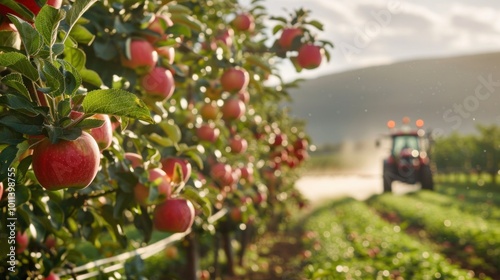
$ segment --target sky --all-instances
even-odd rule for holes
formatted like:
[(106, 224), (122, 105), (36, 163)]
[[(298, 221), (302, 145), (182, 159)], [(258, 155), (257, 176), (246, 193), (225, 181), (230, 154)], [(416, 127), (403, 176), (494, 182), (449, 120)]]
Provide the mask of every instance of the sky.
[(332, 57), (330, 62), (322, 64), (318, 69), (304, 71), (297, 74), (290, 63), (284, 63), (280, 68), (281, 74), (289, 80), (297, 78), (311, 78), (352, 69), (401, 61), (421, 58), (451, 56), (466, 54), (500, 51), (500, 0), (472, 0), (440, 1), (422, 0), (418, 1), (400, 0), (267, 0), (263, 3), (270, 15), (286, 15), (301, 7), (311, 10), (311, 18), (317, 19), (324, 24), (324, 31), (318, 33), (319, 38), (329, 40), (335, 44), (335, 48), (331, 50)]

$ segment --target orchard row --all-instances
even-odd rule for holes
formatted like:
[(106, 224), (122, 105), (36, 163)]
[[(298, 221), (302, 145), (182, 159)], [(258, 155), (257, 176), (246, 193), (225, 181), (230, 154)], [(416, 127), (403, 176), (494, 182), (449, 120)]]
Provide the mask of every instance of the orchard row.
[[(286, 89), (297, 86), (296, 82), (286, 83), (278, 70), (279, 63), (289, 59), (298, 70), (318, 68), (329, 55), (326, 48), (332, 44), (317, 39), (316, 31), (322, 31), (321, 23), (309, 19), (308, 11), (298, 10), (286, 17), (270, 17), (258, 0), (244, 8), (236, 1), (201, 1), (179, 2), (151, 1), (49, 1), (42, 7), (32, 1), (10, 1), (0, 5), (1, 26), (0, 73), (0, 182), (5, 180), (7, 167), (16, 167), (16, 202), (18, 217), (18, 270), (14, 276), (24, 278), (53, 275), (82, 260), (74, 245), (84, 239), (99, 249), (103, 246), (99, 241), (103, 232), (109, 232), (117, 243), (126, 249), (131, 241), (126, 229), (134, 226), (142, 235), (136, 246), (149, 242), (153, 231), (182, 232), (191, 229), (200, 235), (251, 227), (262, 229), (278, 225), (291, 207), (303, 207), (306, 203), (294, 188), (300, 166), (308, 156), (309, 141), (302, 121), (292, 118), (280, 102), (290, 99)], [(230, 214), (219, 224), (211, 225), (207, 219), (211, 213), (226, 208)], [(276, 23), (271, 37), (265, 29), (271, 21)], [(6, 199), (1, 199), (2, 212), (6, 212)], [(1, 252), (9, 249), (2, 245)]]

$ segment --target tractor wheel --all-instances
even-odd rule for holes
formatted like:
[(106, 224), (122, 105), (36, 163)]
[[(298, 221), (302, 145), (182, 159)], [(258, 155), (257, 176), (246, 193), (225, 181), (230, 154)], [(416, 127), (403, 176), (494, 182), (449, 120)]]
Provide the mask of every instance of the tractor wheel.
[(434, 190), (434, 184), (431, 170), (429, 165), (426, 165), (422, 167), (421, 172), (421, 181), (422, 189), (429, 190)]
[(383, 191), (384, 193), (388, 192), (392, 192), (392, 181), (389, 170), (388, 169), (384, 163), (383, 176)]

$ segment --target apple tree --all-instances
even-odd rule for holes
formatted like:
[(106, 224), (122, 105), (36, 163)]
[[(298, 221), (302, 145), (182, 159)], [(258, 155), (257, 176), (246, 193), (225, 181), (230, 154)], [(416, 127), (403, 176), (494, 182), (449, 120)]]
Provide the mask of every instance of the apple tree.
[[(78, 244), (83, 241), (102, 253), (107, 249), (102, 240), (108, 238), (123, 250), (140, 247), (149, 242), (154, 231), (175, 233), (192, 229), (189, 241), (194, 243), (200, 235), (211, 235), (228, 241), (238, 233), (243, 245), (257, 236), (247, 236), (275, 227), (286, 220), (290, 207), (303, 207), (306, 203), (294, 188), (300, 164), (306, 159), (309, 142), (302, 121), (294, 119), (279, 103), (290, 98), (286, 90), (298, 84), (284, 81), (277, 68), (280, 61), (290, 59), (298, 70), (317, 68), (328, 55), (326, 48), (332, 44), (317, 39), (314, 31), (323, 29), (319, 22), (309, 19), (307, 10), (298, 10), (288, 18), (270, 17), (258, 0), (245, 9), (236, 1), (99, 1), (95, 0), (49, 1), (2, 1), (0, 8), (1, 21), (0, 74), (0, 177), (5, 193), (0, 201), (2, 217), (0, 249), (4, 264), (13, 259), (13, 270), (0, 271), (1, 278), (35, 279), (64, 271), (93, 259), (78, 250)], [(213, 226), (207, 219), (213, 212), (222, 209), (229, 213)], [(270, 18), (278, 22), (271, 37), (265, 30)], [(127, 235), (130, 231), (140, 232), (140, 238)], [(141, 272), (136, 269), (126, 269), (128, 275)], [(15, 218), (14, 227), (9, 229), (10, 218)], [(231, 256), (231, 248), (226, 248), (226, 255)]]

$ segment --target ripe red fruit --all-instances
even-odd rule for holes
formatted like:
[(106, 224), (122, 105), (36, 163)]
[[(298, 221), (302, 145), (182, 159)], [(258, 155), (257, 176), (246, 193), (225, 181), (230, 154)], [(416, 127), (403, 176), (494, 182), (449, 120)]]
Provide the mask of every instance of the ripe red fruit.
[(231, 152), (234, 153), (239, 154), (243, 153), (247, 150), (248, 146), (248, 141), (247, 143), (246, 139), (240, 137), (240, 136), (236, 136), (230, 139), (230, 144)]
[(41, 186), (48, 190), (57, 190), (65, 188), (74, 188), (79, 189), (87, 187), (94, 179), (98, 171), (100, 159), (100, 153), (98, 145), (92, 136), (86, 132), (82, 132), (82, 135), (73, 141), (61, 140), (54, 144), (50, 142), (49, 138), (45, 138), (33, 148), (32, 165), (34, 173)]
[(250, 96), (249, 92), (245, 90), (246, 91), (242, 91), (238, 92), (238, 98), (246, 104), (248, 104), (250, 101)]
[(236, 98), (230, 98), (225, 101), (224, 104), (221, 109), (223, 118), (225, 120), (233, 120), (238, 119), (245, 114), (246, 111), (246, 107), (244, 103), (240, 100)]
[(160, 231), (176, 233), (179, 232), (184, 232), (189, 229), (192, 225), (194, 221), (195, 211), (193, 204), (189, 201), (185, 199), (169, 199), (164, 202), (156, 206), (153, 215), (153, 224), (155, 228)]
[(230, 92), (237, 92), (242, 91), (246, 89), (249, 83), (249, 76), (248, 72), (244, 69), (239, 67), (233, 67), (235, 68), (230, 68), (225, 71), (220, 78), (220, 82), (223, 90)]
[(202, 124), (196, 131), (196, 134), (199, 139), (203, 141), (211, 142), (215, 142), (218, 138), (220, 134), (220, 131), (214, 124), (210, 123), (204, 123), (206, 124)]
[(297, 62), (300, 67), (307, 69), (312, 69), (316, 68), (321, 64), (322, 58), (322, 51), (321, 47), (313, 45), (314, 44), (305, 44), (299, 49), (297, 58)]
[[(173, 157), (167, 157), (161, 161), (162, 165), (162, 168), (173, 183), (176, 184), (186, 183), (189, 179), (192, 171), (192, 167), (190, 163), (185, 159)], [(179, 177), (176, 172), (176, 168), (180, 168), (183, 177)]]
[(247, 13), (240, 13), (242, 14), (238, 14), (232, 22), (232, 26), (236, 29), (240, 31), (246, 31), (251, 32), (255, 29), (255, 24), (254, 19), (252, 15)]
[(143, 89), (145, 93), (153, 97), (163, 100), (170, 98), (173, 94), (175, 89), (175, 81), (171, 71), (162, 67), (155, 67), (152, 71), (141, 78), (140, 82)]
[(136, 168), (143, 165), (143, 160), (141, 156), (139, 154), (127, 152), (127, 153), (124, 154), (124, 158), (130, 161), (131, 165), (131, 167), (135, 169)]
[(293, 146), (295, 150), (306, 150), (308, 147), (308, 141), (306, 139), (300, 138), (294, 142)]
[(155, 49), (160, 57), (164, 59), (171, 65), (174, 63), (175, 55), (175, 50), (173, 47), (169, 46), (160, 46)]
[(302, 29), (298, 28), (284, 28), (282, 32), (281, 36), (278, 41), (278, 43), (282, 48), (286, 50), (290, 50), (292, 46), (292, 44), (294, 40), (297, 36), (301, 36), (303, 33)]
[(47, 237), (44, 243), (47, 248), (49, 249), (53, 249), (57, 245), (57, 241), (55, 237), (51, 235)]
[(157, 36), (150, 35), (146, 35), (147, 40), (152, 43), (156, 42), (163, 37), (164, 37), (166, 29), (171, 26), (173, 26), (173, 22), (172, 21), (168, 16), (164, 15), (154, 15), (153, 19), (147, 29), (158, 34)]
[(0, 182), (0, 200), (1, 200), (3, 196), (4, 186), (3, 188), (3, 184), (4, 183)]
[(121, 61), (123, 66), (131, 69), (135, 70), (137, 74), (142, 75), (150, 72), (155, 66), (158, 60), (158, 55), (151, 43), (145, 40), (141, 39), (132, 39), (126, 47), (126, 55), (122, 57)]
[(58, 280), (61, 278), (58, 275), (52, 272), (48, 275), (48, 276), (43, 279), (46, 280)]
[(16, 253), (19, 254), (23, 253), (26, 249), (29, 243), (29, 237), (26, 231), (23, 233), (18, 231), (16, 234)]
[(271, 137), (270, 141), (273, 146), (286, 146), (288, 142), (287, 143), (287, 138), (286, 134), (282, 134), (278, 133), (279, 134), (274, 134), (274, 137)]
[[(18, 0), (14, 2), (16, 2), (23, 5), (30, 10), (33, 14), (37, 15), (40, 12), (41, 8), (34, 0)], [(2, 15), (6, 15), (10, 13), (16, 15), (16, 16), (20, 16), (20, 15), (11, 9), (3, 5), (0, 5), (0, 14)], [(58, 9), (60, 8), (62, 4), (62, 0), (47, 0), (46, 4)]]
[(234, 31), (231, 29), (227, 29), (220, 31), (218, 35), (215, 37), (216, 41), (222, 42), (224, 44), (229, 48), (231, 48), (233, 41)]
[(222, 163), (216, 163), (216, 164), (212, 166), (210, 173), (211, 177), (216, 181), (223, 184), (228, 184), (232, 179), (232, 169), (230, 165)]
[(103, 120), (105, 122), (99, 127), (90, 129), (89, 133), (96, 141), (101, 151), (107, 148), (111, 145), (113, 137), (113, 130), (111, 122), (109, 116), (104, 114), (96, 114), (91, 118)]
[(241, 178), (244, 179), (250, 183), (254, 182), (253, 181), (253, 173), (254, 171), (252, 166), (247, 165), (247, 166), (242, 167), (240, 168)]
[(218, 118), (219, 114), (219, 109), (216, 104), (210, 103), (205, 103), (200, 109), (200, 114), (204, 120), (214, 120)]
[[(171, 188), (170, 179), (167, 175), (163, 169), (156, 168), (148, 170), (149, 177), (149, 181), (153, 182), (153, 186), (157, 188), (160, 199), (164, 200), (170, 198), (171, 192)], [(134, 188), (134, 196), (136, 201), (143, 206), (147, 206), (149, 201), (148, 200), (150, 193), (150, 188), (147, 187), (140, 183), (138, 183)]]

